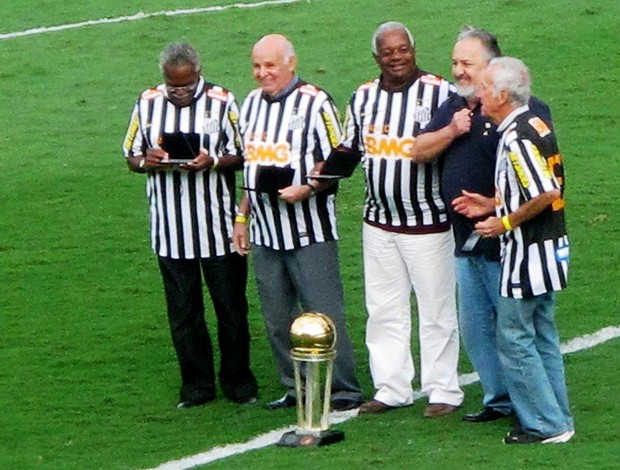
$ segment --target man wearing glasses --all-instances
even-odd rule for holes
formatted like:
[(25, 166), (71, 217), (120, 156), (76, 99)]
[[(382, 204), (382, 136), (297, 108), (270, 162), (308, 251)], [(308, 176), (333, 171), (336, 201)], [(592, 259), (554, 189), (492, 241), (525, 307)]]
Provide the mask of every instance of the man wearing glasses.
[(182, 382), (178, 407), (186, 408), (204, 405), (216, 397), (212, 344), (204, 316), (202, 276), (208, 288), (217, 320), (217, 333), (221, 356), (219, 383), (225, 398), (240, 404), (256, 402), (257, 385), (249, 364), (248, 306), (246, 296), (247, 260), (236, 253), (231, 241), (235, 208), (235, 170), (242, 169), (243, 161), (237, 128), (238, 108), (234, 95), (223, 87), (207, 82), (201, 74), (201, 60), (192, 45), (175, 43), (166, 47), (160, 57), (160, 67), (165, 83), (142, 92), (134, 107), (123, 146), (128, 167), (134, 172), (147, 174), (147, 193), (150, 205), (151, 239), (153, 252), (157, 255), (165, 291), (170, 329), (180, 368)]

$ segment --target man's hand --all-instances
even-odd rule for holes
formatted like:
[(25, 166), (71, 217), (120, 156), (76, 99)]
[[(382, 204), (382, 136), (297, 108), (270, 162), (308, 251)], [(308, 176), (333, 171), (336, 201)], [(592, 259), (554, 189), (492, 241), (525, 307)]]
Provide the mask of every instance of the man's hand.
[(171, 166), (161, 162), (168, 159), (169, 157), (168, 153), (161, 149), (155, 148), (148, 148), (146, 151), (145, 162), (142, 168), (147, 171), (153, 169), (162, 169)]
[(279, 198), (287, 203), (292, 204), (296, 202), (302, 201), (309, 198), (314, 195), (315, 190), (313, 186), (309, 184), (305, 184), (303, 185), (292, 185), (282, 189), (278, 191), (279, 193)]
[(319, 163), (318, 161), (310, 172), (310, 175), (320, 175), (322, 174), (323, 166), (324, 168), (326, 162), (324, 161), (320, 161)]
[(452, 205), (455, 211), (469, 218), (475, 218), (484, 216), (493, 213), (495, 208), (495, 202), (493, 198), (486, 197), (480, 194), (470, 192), (463, 190), (462, 195), (456, 198), (452, 201)]
[(469, 132), (471, 128), (471, 113), (468, 108), (464, 108), (454, 113), (450, 125), (451, 130), (456, 137), (460, 136)]
[(198, 171), (205, 170), (211, 168), (215, 162), (214, 158), (208, 155), (208, 151), (204, 148), (201, 148), (198, 156), (189, 163), (181, 165), (181, 168), (189, 170)]
[(417, 164), (424, 164), (429, 162), (436, 158), (443, 152), (460, 136), (469, 132), (471, 128), (471, 111), (467, 108), (463, 108), (453, 114), (451, 122), (437, 131), (422, 133), (416, 137), (408, 153), (410, 158)]
[(489, 217), (483, 221), (479, 222), (475, 224), (475, 231), (483, 237), (481, 238), (494, 238), (499, 236), (506, 232), (506, 230), (502, 223), (501, 219), (497, 217)]
[(232, 240), (234, 247), (238, 254), (245, 256), (250, 252), (250, 247), (247, 227), (247, 223), (235, 222), (234, 225)]

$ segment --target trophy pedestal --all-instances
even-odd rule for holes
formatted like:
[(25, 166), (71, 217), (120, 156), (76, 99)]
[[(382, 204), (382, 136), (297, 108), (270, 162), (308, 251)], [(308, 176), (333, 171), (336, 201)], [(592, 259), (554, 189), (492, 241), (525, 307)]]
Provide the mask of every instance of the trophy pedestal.
[(296, 430), (285, 433), (277, 444), (278, 446), (293, 447), (314, 447), (327, 445), (342, 441), (344, 437), (344, 432), (330, 429), (330, 410), (331, 390), (334, 362), (336, 351), (334, 347), (336, 342), (336, 327), (330, 318), (323, 314), (315, 312), (309, 312), (298, 317), (291, 326), (291, 342), (293, 347), (290, 352), (294, 367), (295, 389), (297, 400), (297, 425)]
[(295, 431), (292, 431), (285, 433), (277, 444), (278, 446), (293, 447), (323, 446), (339, 442), (344, 440), (344, 434), (342, 431), (334, 430), (325, 430), (327, 431), (322, 431), (316, 435), (310, 434), (299, 434)]

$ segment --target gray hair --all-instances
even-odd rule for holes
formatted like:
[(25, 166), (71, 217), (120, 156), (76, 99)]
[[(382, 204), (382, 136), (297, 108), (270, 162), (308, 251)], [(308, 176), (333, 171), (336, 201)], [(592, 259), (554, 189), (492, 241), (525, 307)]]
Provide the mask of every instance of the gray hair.
[(467, 25), (462, 27), (457, 36), (456, 43), (468, 39), (478, 39), (481, 43), (487, 55), (488, 61), (493, 59), (502, 55), (501, 50), (495, 35), (483, 29), (476, 28), (470, 25)]
[(162, 73), (164, 73), (167, 68), (171, 67), (175, 68), (181, 66), (192, 65), (194, 72), (201, 72), (201, 59), (194, 47), (187, 43), (172, 43), (167, 46), (160, 55), (159, 62), (159, 66)]
[(382, 24), (377, 28), (373, 35), (371, 42), (371, 50), (374, 56), (378, 56), (378, 42), (383, 34), (391, 31), (398, 30), (405, 32), (408, 37), (411, 47), (414, 47), (415, 43), (414, 37), (407, 27), (403, 24), (399, 22), (394, 21), (390, 21)]
[(521, 60), (510, 57), (499, 57), (490, 61), (489, 66), (493, 72), (493, 95), (496, 96), (502, 91), (506, 91), (510, 102), (519, 106), (527, 104), (531, 95), (531, 79), (529, 71), (527, 67)]

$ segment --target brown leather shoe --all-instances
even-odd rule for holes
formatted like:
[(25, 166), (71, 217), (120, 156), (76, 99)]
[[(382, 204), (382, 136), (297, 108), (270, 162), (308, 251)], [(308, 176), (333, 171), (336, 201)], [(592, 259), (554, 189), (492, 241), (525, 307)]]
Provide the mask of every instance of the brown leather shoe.
[(378, 414), (386, 412), (391, 410), (396, 409), (396, 407), (390, 406), (379, 401), (373, 399), (365, 402), (359, 407), (358, 414)]
[(454, 405), (439, 403), (429, 403), (426, 407), (424, 411), (424, 417), (429, 418), (435, 418), (443, 416), (451, 413), (457, 410), (459, 407)]

